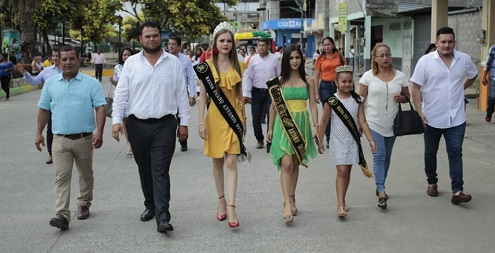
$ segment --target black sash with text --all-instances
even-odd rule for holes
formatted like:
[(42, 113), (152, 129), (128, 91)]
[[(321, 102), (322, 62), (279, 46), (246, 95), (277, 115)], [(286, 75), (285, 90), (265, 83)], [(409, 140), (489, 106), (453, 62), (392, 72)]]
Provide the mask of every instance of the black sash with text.
[(333, 110), (337, 116), (341, 119), (344, 124), (348, 129), (358, 145), (359, 153), (359, 164), (365, 176), (370, 178), (373, 177), (373, 173), (368, 169), (366, 160), (365, 160), (360, 139), (360, 135), (356, 124), (353, 118), (349, 112), (338, 98), (334, 94), (326, 101)]
[(234, 108), (225, 95), (221, 90), (222, 89), (217, 89), (211, 69), (205, 61), (194, 66), (193, 67), (198, 77), (202, 82), (208, 94), (211, 99), (215, 104), (220, 112), (234, 132), (238, 138), (240, 145), (241, 152), (240, 156), (238, 160), (243, 161), (248, 158), (248, 154), (246, 148), (243, 143), (243, 126), (241, 121)]
[(281, 123), (285, 133), (287, 135), (289, 142), (294, 150), (297, 158), (300, 164), (307, 167), (306, 165), (302, 164), (303, 157), (305, 153), (306, 142), (302, 135), (289, 110), (282, 92), (282, 88), (281, 88), (279, 79), (280, 78), (276, 77), (266, 82), (267, 86), (268, 86), (270, 95), (275, 108), (280, 118)]

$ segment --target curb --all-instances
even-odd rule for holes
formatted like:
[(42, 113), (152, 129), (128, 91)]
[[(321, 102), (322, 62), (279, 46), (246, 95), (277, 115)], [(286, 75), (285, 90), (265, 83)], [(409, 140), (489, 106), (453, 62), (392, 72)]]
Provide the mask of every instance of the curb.
[[(10, 96), (13, 96), (21, 94), (35, 90), (41, 89), (44, 86), (42, 85), (33, 86), (31, 85), (25, 85), (18, 87), (10, 88)], [(0, 90), (0, 98), (4, 98), (6, 97), (6, 93), (2, 90), (1, 92)]]

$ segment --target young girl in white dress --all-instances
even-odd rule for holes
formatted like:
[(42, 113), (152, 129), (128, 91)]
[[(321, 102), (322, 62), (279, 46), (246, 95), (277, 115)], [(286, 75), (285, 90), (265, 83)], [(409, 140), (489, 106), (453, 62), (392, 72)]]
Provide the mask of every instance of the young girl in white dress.
[[(337, 115), (333, 115), (333, 110), (325, 100), (323, 112), (319, 127), (318, 139), (319, 145), (318, 150), (320, 154), (324, 154), (325, 144), (323, 140), (325, 129), (330, 120), (331, 128), (329, 148), (337, 169), (336, 183), (337, 205), (337, 217), (342, 218), (347, 216), (348, 209), (345, 202), (345, 197), (349, 184), (352, 165), (359, 162), (359, 150), (358, 145), (351, 133), (344, 123)], [(372, 154), (377, 150), (374, 142), (364, 114), (364, 108), (362, 102), (363, 98), (354, 92), (354, 88), (352, 66), (341, 66), (336, 69), (336, 79), (337, 91), (334, 95), (340, 100), (354, 120), (358, 129), (362, 131), (368, 140)]]

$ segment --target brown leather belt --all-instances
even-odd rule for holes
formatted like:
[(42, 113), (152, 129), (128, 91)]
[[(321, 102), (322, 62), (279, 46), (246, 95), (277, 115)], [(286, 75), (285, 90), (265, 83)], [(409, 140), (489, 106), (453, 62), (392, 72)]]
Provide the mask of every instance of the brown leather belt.
[(77, 134), (57, 134), (57, 136), (61, 136), (72, 140), (76, 140), (90, 135), (91, 134), (93, 133), (79, 133)]

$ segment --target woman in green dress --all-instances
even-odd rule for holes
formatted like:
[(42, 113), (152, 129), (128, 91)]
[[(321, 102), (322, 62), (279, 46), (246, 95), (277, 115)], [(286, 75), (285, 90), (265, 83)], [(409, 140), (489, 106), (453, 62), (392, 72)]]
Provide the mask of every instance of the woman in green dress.
[[(298, 157), (281, 123), (279, 114), (275, 108), (275, 101), (271, 104), (270, 111), (269, 129), (267, 135), (267, 140), (272, 143), (270, 150), (274, 163), (280, 172), (280, 177), (284, 201), (283, 219), (288, 224), (292, 223), (297, 212), (295, 201), (295, 193), (299, 172), (299, 165), (307, 166), (308, 158), (314, 158), (316, 155), (316, 149), (313, 139), (318, 131), (318, 114), (315, 99), (313, 79), (306, 75), (304, 67), (304, 61), (302, 51), (293, 44), (284, 50), (282, 61), (280, 81), (282, 93), (293, 120), (304, 140), (305, 146), (305, 151), (300, 159)], [(311, 120), (313, 123), (313, 129), (311, 128), (310, 115), (307, 110), (308, 105), (311, 113)], [(309, 106), (307, 101), (309, 98)]]

